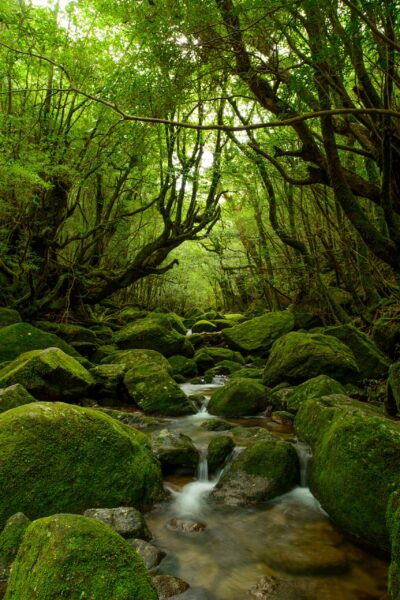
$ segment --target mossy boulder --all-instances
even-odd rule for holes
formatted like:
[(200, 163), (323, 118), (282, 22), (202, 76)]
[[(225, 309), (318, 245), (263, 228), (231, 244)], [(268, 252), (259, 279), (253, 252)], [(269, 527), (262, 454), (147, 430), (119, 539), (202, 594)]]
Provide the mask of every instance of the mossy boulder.
[(8, 387), (0, 389), (0, 413), (4, 412), (13, 408), (34, 402), (37, 400), (20, 384), (15, 384)]
[(20, 323), (22, 320), (17, 310), (3, 307), (0, 307), (0, 328), (17, 323)]
[(198, 373), (197, 364), (193, 359), (189, 358), (179, 355), (174, 355), (169, 357), (168, 361), (170, 365), (172, 372), (172, 376), (180, 375), (186, 378), (195, 377)]
[(76, 360), (58, 348), (48, 348), (44, 350), (35, 350), (21, 354), (18, 358), (0, 370), (0, 386), (4, 387), (19, 383), (23, 385), (29, 393), (39, 400), (72, 401), (83, 397), (94, 384), (94, 379), (86, 369)]
[(158, 312), (154, 312), (147, 316), (151, 317), (158, 320), (162, 323), (171, 327), (181, 334), (186, 335), (187, 329), (186, 325), (184, 324), (184, 320), (177, 314), (173, 312), (163, 313)]
[(223, 361), (230, 361), (244, 365), (244, 359), (240, 352), (234, 351), (228, 348), (208, 346), (200, 349), (195, 353), (194, 358), (200, 372), (204, 373), (207, 370), (213, 367), (217, 364)]
[(125, 505), (138, 507), (150, 504), (162, 496), (162, 484), (159, 465), (151, 451), (149, 441), (145, 435), (96, 410), (60, 403), (43, 403), (31, 404), (10, 410), (0, 415), (0, 526), (14, 513), (21, 511), (33, 519), (60, 511), (81, 512), (88, 508), (99, 506), (111, 507)]
[(78, 352), (67, 343), (56, 335), (42, 331), (28, 323), (17, 323), (0, 329), (0, 363), (14, 360), (21, 354), (33, 350), (45, 349), (51, 347), (55, 347), (60, 349), (67, 354), (76, 358), (81, 358)]
[(238, 370), (231, 374), (232, 379), (233, 378), (242, 378), (259, 380), (260, 382), (262, 381), (263, 373), (263, 368), (253, 367), (248, 367), (246, 368), (242, 368)]
[(248, 354), (253, 353), (266, 353), (271, 347), (274, 342), (283, 335), (291, 331), (294, 327), (294, 318), (292, 314), (286, 310), (282, 312), (270, 312), (225, 330), (223, 332), (226, 343), (232, 348)]
[(400, 487), (400, 425), (384, 416), (380, 410), (370, 405), (353, 400), (346, 396), (337, 394), (308, 400), (302, 403), (295, 419), (295, 426), (298, 436), (310, 445), (313, 451), (313, 458), (309, 475), (310, 487), (324, 508), (336, 523), (358, 541), (371, 547), (386, 552), (390, 551), (389, 536), (385, 520), (385, 513), (390, 495)]
[(208, 464), (208, 470), (211, 475), (223, 467), (227, 459), (232, 453), (232, 452), (235, 447), (232, 437), (225, 435), (221, 436), (213, 437), (208, 446), (207, 458)]
[(389, 571), (388, 587), (389, 595), (392, 600), (398, 600), (400, 597), (400, 491), (396, 491), (391, 496), (388, 505), (386, 514), (388, 531), (389, 531), (391, 546), (391, 561)]
[(161, 318), (157, 315), (149, 315), (148, 317), (139, 320), (124, 327), (114, 335), (113, 341), (120, 349), (150, 349), (155, 350), (168, 357), (177, 354), (190, 357), (194, 354), (193, 348), (186, 336), (178, 332), (165, 315)]
[(154, 368), (172, 373), (172, 369), (168, 359), (163, 356), (160, 352), (154, 350), (142, 349), (133, 349), (131, 350), (119, 350), (109, 353), (106, 360), (102, 364), (117, 364), (123, 366), (127, 372), (127, 370), (145, 367), (144, 368), (151, 364)]
[(239, 363), (233, 361), (227, 360), (223, 360), (215, 365), (215, 366), (207, 370), (204, 374), (204, 379), (206, 383), (211, 383), (214, 377), (223, 375), (225, 376), (233, 374), (237, 371), (242, 370), (243, 365)]
[(310, 379), (290, 390), (286, 397), (286, 406), (289, 411), (293, 412), (297, 412), (303, 402), (309, 398), (316, 398), (327, 395), (336, 394), (346, 394), (345, 388), (337, 381), (326, 375), (320, 375)]
[(394, 358), (400, 345), (400, 319), (398, 315), (387, 314), (374, 321), (372, 332), (372, 338), (381, 350), (386, 354), (392, 358)]
[(224, 386), (214, 391), (209, 402), (208, 407), (209, 413), (218, 416), (234, 418), (244, 416), (249, 416), (257, 414), (263, 411), (271, 402), (271, 398), (269, 390), (262, 384), (252, 379), (232, 379)]
[(88, 517), (70, 514), (57, 514), (34, 521), (27, 529), (15, 560), (5, 598), (11, 600), (54, 600), (58, 598), (67, 598), (71, 600), (80, 600), (84, 598), (115, 600), (157, 600), (158, 597), (142, 560), (130, 545), (120, 536), (104, 524)]
[(336, 337), (348, 346), (352, 350), (362, 378), (369, 379), (379, 379), (387, 376), (389, 365), (389, 360), (379, 349), (375, 343), (363, 332), (350, 325), (340, 325), (326, 328), (324, 334)]
[(16, 556), (24, 534), (31, 521), (23, 513), (19, 512), (11, 516), (7, 521), (4, 528), (0, 534), (0, 580), (8, 578), (9, 570)]
[(118, 405), (127, 403), (130, 400), (123, 379), (124, 374), (126, 371), (126, 366), (119, 364), (102, 364), (104, 365), (99, 365), (89, 370), (90, 375), (93, 377), (95, 383), (91, 393), (92, 397), (96, 398), (99, 405)]
[(55, 334), (70, 344), (77, 342), (85, 342), (94, 344), (98, 344), (98, 339), (95, 333), (90, 329), (80, 325), (69, 323), (60, 323), (45, 321), (39, 321), (35, 325), (43, 331)]
[(216, 325), (210, 321), (204, 319), (195, 322), (192, 327), (192, 332), (194, 333), (209, 332), (213, 332), (217, 330), (218, 329), (217, 325)]
[(263, 379), (265, 384), (272, 387), (283, 381), (296, 385), (319, 375), (324, 374), (343, 382), (358, 380), (360, 376), (359, 371), (354, 355), (348, 346), (335, 337), (326, 335), (297, 332), (289, 332), (274, 343), (264, 370)]
[(247, 448), (231, 463), (226, 468), (212, 494), (215, 499), (230, 505), (250, 505), (268, 501), (275, 497), (288, 491), (299, 482), (300, 472), (298, 457), (295, 449), (290, 443), (271, 437), (258, 441)]
[(151, 443), (153, 451), (160, 462), (164, 473), (168, 473), (176, 471), (184, 472), (195, 473), (199, 462), (199, 453), (189, 436), (179, 433), (174, 433), (166, 429), (164, 429), (158, 432), (154, 432), (151, 437)]

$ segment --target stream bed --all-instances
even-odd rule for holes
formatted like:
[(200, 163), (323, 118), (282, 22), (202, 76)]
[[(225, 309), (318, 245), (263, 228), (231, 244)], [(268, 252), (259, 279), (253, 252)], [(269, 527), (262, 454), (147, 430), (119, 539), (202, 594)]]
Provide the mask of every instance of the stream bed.
[[(248, 592), (263, 576), (273, 576), (287, 580), (285, 591), (275, 597), (283, 600), (309, 598), (325, 600), (382, 600), (386, 597), (387, 563), (352, 544), (332, 523), (306, 485), (306, 471), (309, 455), (307, 447), (293, 440), (298, 452), (302, 468), (302, 481), (300, 486), (264, 505), (256, 508), (230, 507), (215, 504), (209, 496), (219, 477), (208, 480), (205, 450), (212, 436), (225, 434), (206, 430), (200, 426), (205, 420), (215, 418), (208, 414), (206, 401), (196, 415), (168, 420), (165, 426), (172, 431), (183, 433), (191, 437), (202, 456), (197, 479), (185, 476), (168, 476), (166, 486), (170, 491), (169, 499), (155, 507), (146, 517), (154, 537), (153, 542), (168, 553), (159, 566), (159, 573), (178, 576), (190, 584), (190, 589), (176, 597), (182, 600), (235, 600), (268, 598), (260, 592), (248, 596)], [(168, 524), (175, 518), (202, 522), (206, 524), (206, 530), (188, 533), (173, 528)], [(291, 437), (286, 430), (280, 431), (266, 416), (255, 419), (242, 419), (234, 423), (264, 426), (275, 434), (287, 439)], [(213, 385), (197, 385), (185, 384), (181, 386), (187, 394), (200, 393), (208, 397), (220, 382)]]

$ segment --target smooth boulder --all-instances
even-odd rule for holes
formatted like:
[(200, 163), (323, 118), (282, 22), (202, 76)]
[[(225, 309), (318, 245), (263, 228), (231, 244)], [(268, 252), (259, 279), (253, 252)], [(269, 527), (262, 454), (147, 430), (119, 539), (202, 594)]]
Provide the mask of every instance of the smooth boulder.
[(291, 332), (282, 337), (274, 343), (264, 370), (263, 379), (265, 384), (272, 387), (284, 381), (296, 385), (306, 380), (322, 374), (327, 375), (341, 382), (354, 381), (360, 378), (359, 370), (353, 352), (341, 341), (335, 337), (316, 333)]
[(199, 453), (189, 436), (179, 433), (175, 433), (164, 429), (158, 432), (154, 432), (151, 437), (151, 443), (153, 451), (161, 464), (163, 472), (167, 473), (175, 471), (182, 471), (191, 473), (195, 473), (199, 462)]
[(125, 505), (138, 507), (149, 505), (164, 495), (159, 464), (152, 453), (147, 437), (142, 433), (122, 424), (99, 411), (61, 403), (43, 403), (31, 404), (10, 410), (0, 415), (0, 527), (14, 513), (21, 511), (32, 519), (62, 511), (81, 512), (95, 506), (117, 507)]
[(157, 600), (158, 597), (142, 560), (130, 545), (120, 536), (102, 523), (87, 517), (71, 514), (56, 514), (34, 521), (26, 530), (13, 567), (6, 594), (4, 600), (54, 600), (58, 598), (67, 598), (71, 600), (89, 599), (138, 600)]

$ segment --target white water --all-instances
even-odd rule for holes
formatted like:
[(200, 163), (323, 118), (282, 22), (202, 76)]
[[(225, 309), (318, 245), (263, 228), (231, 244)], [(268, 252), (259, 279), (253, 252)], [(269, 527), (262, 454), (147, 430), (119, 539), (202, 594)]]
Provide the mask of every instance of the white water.
[(305, 488), (307, 487), (308, 477), (308, 468), (311, 457), (312, 459), (312, 454), (311, 450), (309, 446), (303, 442), (297, 441), (294, 445), (298, 455), (300, 466), (300, 476), (301, 486)]

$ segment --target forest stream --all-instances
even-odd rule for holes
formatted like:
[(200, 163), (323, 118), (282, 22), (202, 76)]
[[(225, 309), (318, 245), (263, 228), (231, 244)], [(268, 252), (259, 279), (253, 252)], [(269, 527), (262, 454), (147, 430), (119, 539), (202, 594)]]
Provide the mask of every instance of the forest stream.
[[(308, 448), (297, 441), (292, 431), (278, 426), (265, 416), (249, 419), (232, 420), (236, 424), (266, 427), (275, 435), (292, 441), (297, 450), (302, 468), (301, 485), (261, 507), (236, 507), (218, 506), (209, 496), (220, 475), (213, 478), (208, 477), (206, 450), (211, 438), (222, 433), (205, 430), (201, 425), (205, 420), (215, 418), (207, 412), (207, 401), (212, 392), (220, 383), (199, 385), (185, 384), (181, 386), (187, 395), (200, 393), (207, 399), (196, 415), (168, 420), (168, 430), (189, 435), (200, 452), (200, 460), (196, 479), (182, 475), (167, 476), (165, 484), (170, 492), (169, 499), (155, 507), (146, 517), (154, 537), (153, 542), (167, 553), (159, 568), (159, 573), (174, 575), (188, 582), (191, 587), (179, 597), (183, 600), (242, 600), (249, 590), (253, 590), (248, 598), (263, 598), (261, 581), (264, 576), (275, 576), (286, 580), (282, 598), (300, 598), (298, 591), (302, 589), (326, 600), (376, 600), (384, 598), (386, 588), (387, 564), (351, 543), (332, 523), (307, 486), (307, 465), (310, 455)], [(187, 532), (178, 530), (169, 525), (173, 519), (183, 519), (205, 524), (205, 530)], [(291, 590), (290, 583), (296, 581), (296, 588)]]

